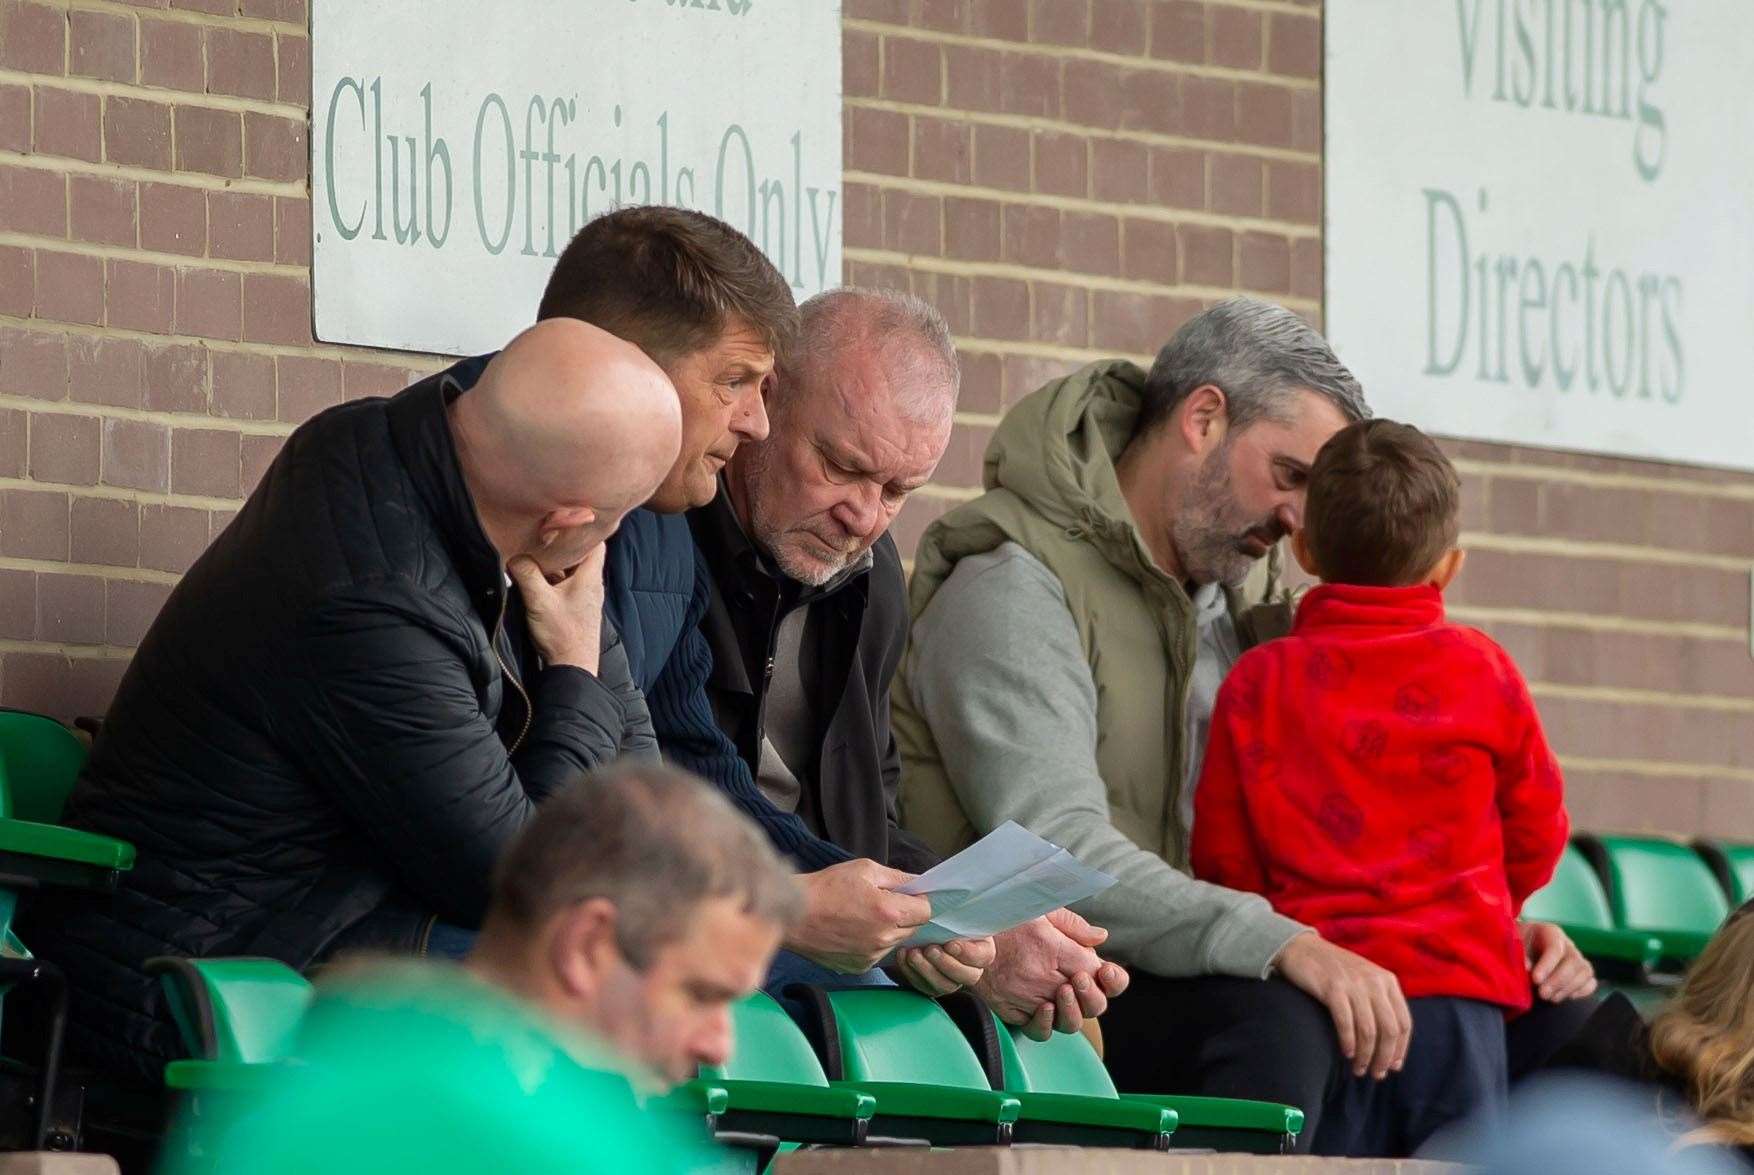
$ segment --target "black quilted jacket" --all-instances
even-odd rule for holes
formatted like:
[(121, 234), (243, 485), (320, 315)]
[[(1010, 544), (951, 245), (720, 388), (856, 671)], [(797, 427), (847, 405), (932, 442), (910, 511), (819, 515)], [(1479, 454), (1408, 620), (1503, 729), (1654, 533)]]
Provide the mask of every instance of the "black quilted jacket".
[(182, 1055), (178, 1036), (142, 962), (153, 955), (268, 955), (300, 969), (343, 945), (418, 949), (431, 917), (474, 927), (485, 909), (493, 860), (543, 797), (632, 742), (650, 745), (650, 723), (619, 646), (605, 655), (600, 678), (573, 667), (540, 668), (502, 622), (507, 586), (460, 475), (444, 407), (477, 378), (485, 360), (470, 360), (386, 399), (350, 403), (321, 414), (295, 432), (241, 512), (177, 586), (132, 662), (64, 816), (68, 824), (133, 841), (139, 859), (114, 896), (32, 895), (19, 931), (34, 952), (62, 964), (74, 989), (69, 1041), (75, 1057), (119, 1076), (157, 1081), (164, 1059)]

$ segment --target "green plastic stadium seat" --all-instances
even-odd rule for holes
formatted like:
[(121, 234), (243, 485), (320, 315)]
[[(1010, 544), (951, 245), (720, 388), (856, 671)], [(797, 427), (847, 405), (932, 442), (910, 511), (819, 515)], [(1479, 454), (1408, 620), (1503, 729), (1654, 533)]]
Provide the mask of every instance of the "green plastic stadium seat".
[(1687, 843), (1654, 837), (1603, 836), (1579, 838), (1579, 847), (1596, 862), (1606, 881), (1609, 903), (1616, 927), (1650, 934), (1660, 940), (1663, 960), (1682, 966), (1696, 958), (1729, 914), (1730, 903), (1710, 868)]
[(1754, 844), (1742, 844), (1701, 839), (1694, 842), (1694, 848), (1710, 867), (1722, 886), (1731, 904), (1738, 905), (1754, 899)]
[(1664, 947), (1658, 938), (1642, 931), (1628, 931), (1617, 928), (1602, 881), (1583, 853), (1573, 844), (1567, 846), (1548, 885), (1528, 898), (1520, 914), (1524, 919), (1557, 923), (1606, 978), (1633, 983), (1641, 983), (1660, 959)]
[(1304, 1114), (1301, 1109), (1281, 1104), (1234, 1099), (1118, 1092), (1107, 1070), (1088, 1039), (1082, 1033), (1055, 1033), (1048, 1041), (1038, 1042), (991, 1017), (995, 1031), (990, 1038), (997, 1047), (1003, 1090), (1021, 1095), (1038, 1092), (1147, 1103), (1176, 1111), (1179, 1122), (1174, 1136), (1178, 1148), (1208, 1148), (1222, 1152), (1289, 1153), (1303, 1127)]
[(986, 1068), (945, 1008), (921, 994), (898, 987), (864, 987), (845, 989), (806, 988), (830, 1078), (877, 1096), (878, 1108), (874, 1128), (886, 1133), (925, 1137), (937, 1145), (1004, 1143), (1010, 1141), (1166, 1150), (1178, 1122), (1174, 1110), (1145, 1102), (1036, 1091), (995, 1090)]
[(166, 1067), (166, 1086), (183, 1091), (237, 1091), (256, 1088), (268, 1068), (286, 1056), (313, 994), (310, 982), (279, 960), (259, 958), (192, 959), (163, 957), (147, 960), (147, 971), (157, 974), (191, 1058), (172, 1062)]

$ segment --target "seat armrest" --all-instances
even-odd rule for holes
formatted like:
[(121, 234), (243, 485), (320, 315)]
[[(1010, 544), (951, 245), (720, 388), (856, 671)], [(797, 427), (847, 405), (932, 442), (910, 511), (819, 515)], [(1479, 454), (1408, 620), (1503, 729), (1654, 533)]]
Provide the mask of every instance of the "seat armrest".
[(1128, 1100), (1144, 1102), (1176, 1110), (1181, 1128), (1193, 1127), (1253, 1131), (1296, 1136), (1303, 1131), (1304, 1115), (1302, 1109), (1277, 1103), (1190, 1095), (1164, 1095), (1123, 1092), (1122, 1097)]
[(1145, 1133), (1171, 1134), (1178, 1124), (1177, 1111), (1145, 1100), (1032, 1092), (1011, 1092), (1021, 1104), (1019, 1121), (1097, 1127)]
[(1630, 964), (1637, 968), (1648, 969), (1655, 967), (1663, 953), (1663, 942), (1657, 937), (1642, 931), (1615, 929), (1561, 924), (1561, 928), (1586, 958), (1612, 961)]
[(4, 818), (0, 822), (0, 851), (25, 856), (92, 866), (109, 870), (127, 870), (134, 864), (135, 850), (129, 842), (60, 825)]
[(833, 1081), (830, 1088), (851, 1090), (875, 1096), (878, 1114), (931, 1119), (975, 1120), (1001, 1124), (1016, 1123), (1022, 1107), (1016, 1096), (995, 1091), (894, 1082)]
[(726, 1112), (778, 1113), (842, 1119), (869, 1119), (877, 1112), (878, 1102), (873, 1095), (857, 1090), (788, 1083), (745, 1080), (712, 1079), (710, 1083), (723, 1090), (727, 1097)]
[(274, 1063), (252, 1064), (233, 1062), (184, 1059), (168, 1063), (165, 1070), (165, 1083), (168, 1088), (192, 1093), (213, 1092), (247, 1092), (261, 1089), (280, 1068)]

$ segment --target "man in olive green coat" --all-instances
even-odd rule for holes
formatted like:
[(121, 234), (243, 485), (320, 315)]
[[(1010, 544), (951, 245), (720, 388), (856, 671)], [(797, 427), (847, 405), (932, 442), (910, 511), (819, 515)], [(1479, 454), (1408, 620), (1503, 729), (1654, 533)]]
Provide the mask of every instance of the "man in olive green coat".
[[(1263, 898), (1198, 882), (1185, 873), (1194, 795), (1217, 686), (1244, 649), (1289, 629), (1290, 604), (1276, 584), (1276, 543), (1299, 525), (1308, 470), (1329, 435), (1368, 414), (1359, 384), (1314, 329), (1280, 306), (1238, 297), (1196, 316), (1163, 348), (1149, 374), (1127, 361), (1098, 362), (1038, 390), (1008, 413), (986, 454), (985, 494), (938, 519), (922, 538), (911, 587), (912, 632), (892, 700), (892, 720), (903, 758), (903, 823), (945, 854), (1011, 818), (1120, 880), (1080, 911), (1110, 932), (1109, 951), (1134, 971), (1133, 989), (1104, 1018), (1109, 1063), (1122, 1087), (1278, 1100), (1306, 1110), (1305, 1146), (1345, 1066), (1381, 1077), (1400, 1065), (1412, 1023), (1394, 975), (1274, 912)], [(1588, 966), (1555, 927), (1529, 929), (1537, 987), (1548, 1001), (1586, 994), (1595, 986)]]

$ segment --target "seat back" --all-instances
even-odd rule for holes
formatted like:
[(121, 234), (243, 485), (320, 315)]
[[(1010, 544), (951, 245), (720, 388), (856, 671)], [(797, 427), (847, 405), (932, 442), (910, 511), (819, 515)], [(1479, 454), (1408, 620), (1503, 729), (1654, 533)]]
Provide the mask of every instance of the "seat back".
[(1714, 933), (1729, 914), (1729, 901), (1710, 869), (1691, 847), (1675, 841), (1649, 837), (1607, 836), (1597, 838), (1608, 875), (1610, 904), (1617, 926), (1650, 931), (1681, 931), (1706, 934)]
[(1614, 926), (1613, 914), (1601, 879), (1576, 845), (1567, 844), (1550, 883), (1526, 899), (1521, 915), (1525, 919), (1608, 930)]
[(932, 1000), (912, 990), (896, 987), (863, 987), (823, 992), (832, 1014), (832, 1027), (843, 1077), (850, 1080), (912, 1083), (982, 1090), (992, 1089), (984, 1068), (949, 1015)]
[(1732, 900), (1738, 905), (1754, 899), (1754, 845), (1744, 844), (1727, 844), (1722, 847), (1724, 857), (1729, 867), (1728, 872), (1731, 883)]
[(725, 1066), (701, 1066), (701, 1077), (803, 1085), (828, 1086), (827, 1077), (806, 1036), (779, 1004), (763, 992), (759, 991), (732, 1005), (733, 1051)]
[(1021, 1029), (1004, 1025), (995, 1019), (996, 1033), (1004, 1080), (1003, 1089), (1008, 1092), (1033, 1092), (1107, 1098), (1118, 1097), (1118, 1091), (1100, 1057), (1084, 1034), (1055, 1032), (1047, 1041), (1032, 1041)]
[(0, 710), (0, 816), (47, 824), (58, 824), (66, 799), (87, 759), (87, 747), (71, 730), (47, 716), (17, 710)]
[(185, 959), (160, 958), (147, 961), (148, 970), (159, 975), (175, 1019), (195, 1059), (252, 1064), (274, 1062), (286, 1056), (313, 994), (312, 986), (304, 977), (278, 960), (258, 958)]

